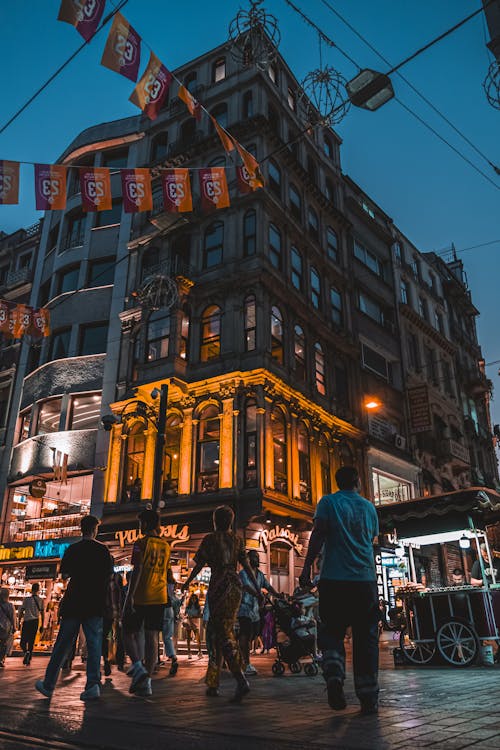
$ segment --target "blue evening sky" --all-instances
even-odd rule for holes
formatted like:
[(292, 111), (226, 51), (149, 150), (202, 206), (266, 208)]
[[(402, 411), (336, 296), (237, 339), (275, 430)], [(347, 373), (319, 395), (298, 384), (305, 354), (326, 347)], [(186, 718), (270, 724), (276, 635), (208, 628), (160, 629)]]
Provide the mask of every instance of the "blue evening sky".
[[(498, 243), (463, 253), (473, 298), (481, 313), (478, 331), (487, 363), (500, 358), (500, 342), (497, 332), (500, 260), (500, 177), (442, 121), (396, 76), (392, 77), (397, 95), (490, 176), (497, 187), (487, 182), (393, 100), (375, 114), (353, 109), (337, 129), (343, 140), (342, 169), (359, 183), (422, 251), (447, 249), (453, 241), (458, 250), (494, 240)], [(133, 84), (99, 65), (106, 36), (105, 29), (0, 137), (0, 158), (44, 162), (54, 161), (74, 136), (88, 126), (139, 112), (128, 100)], [(493, 163), (500, 164), (500, 112), (488, 106), (482, 87), (490, 59), (485, 43), (487, 32), (482, 14), (404, 68), (401, 72), (450, 118)], [(1, 0), (2, 57), (0, 126), (82, 41), (72, 26), (56, 21), (60, 0)], [(170, 69), (226, 41), (228, 25), (240, 6), (247, 7), (246, 0), (205, 1), (130, 0), (122, 12)], [(416, 2), (396, 0), (328, 0), (394, 64), (480, 6), (478, 0), (447, 0)], [(281, 0), (266, 0), (265, 7), (278, 17), (282, 36), (280, 50), (299, 80), (319, 65), (317, 35)], [(386, 66), (318, 0), (294, 0), (346, 51), (363, 66), (384, 70)], [(0, 229), (9, 232), (36, 221), (31, 166), (22, 171), (20, 206), (0, 206)], [(323, 48), (324, 61), (336, 67), (348, 78), (355, 76), (356, 68), (337, 51)], [(500, 423), (500, 394), (493, 407), (495, 420)], [(497, 386), (497, 365), (487, 371)]]

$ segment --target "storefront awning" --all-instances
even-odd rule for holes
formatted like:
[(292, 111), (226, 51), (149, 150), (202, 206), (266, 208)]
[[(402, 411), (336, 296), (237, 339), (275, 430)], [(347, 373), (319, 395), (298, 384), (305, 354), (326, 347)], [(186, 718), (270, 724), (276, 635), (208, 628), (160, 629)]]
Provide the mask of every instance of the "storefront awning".
[(417, 536), (429, 534), (460, 530), (468, 527), (468, 516), (472, 517), (475, 524), (479, 528), (500, 519), (500, 494), (488, 488), (477, 487), (421, 498), (406, 502), (377, 507), (381, 532), (390, 532), (395, 528), (399, 537)]

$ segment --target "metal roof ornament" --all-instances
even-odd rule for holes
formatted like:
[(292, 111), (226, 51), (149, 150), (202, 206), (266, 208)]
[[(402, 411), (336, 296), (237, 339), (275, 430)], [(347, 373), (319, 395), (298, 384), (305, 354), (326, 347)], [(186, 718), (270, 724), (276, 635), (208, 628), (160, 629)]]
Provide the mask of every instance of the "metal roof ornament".
[(229, 25), (229, 41), (231, 45), (230, 51), (233, 59), (245, 66), (253, 65), (262, 70), (266, 70), (271, 63), (276, 59), (281, 36), (278, 26), (278, 21), (276, 17), (266, 12), (262, 5), (263, 0), (250, 0), (250, 10), (240, 9)]
[(177, 304), (178, 300), (178, 290), (176, 281), (171, 277), (160, 274), (156, 274), (146, 278), (134, 295), (142, 308), (152, 312), (160, 310), (169, 310)]
[(312, 71), (306, 76), (301, 85), (301, 94), (299, 98), (306, 112), (307, 121), (312, 125), (320, 124), (327, 126), (338, 124), (346, 115), (351, 105), (346, 89), (346, 78), (333, 67), (326, 65)]
[(483, 85), (488, 102), (493, 108), (500, 110), (500, 63), (495, 59), (490, 66)]

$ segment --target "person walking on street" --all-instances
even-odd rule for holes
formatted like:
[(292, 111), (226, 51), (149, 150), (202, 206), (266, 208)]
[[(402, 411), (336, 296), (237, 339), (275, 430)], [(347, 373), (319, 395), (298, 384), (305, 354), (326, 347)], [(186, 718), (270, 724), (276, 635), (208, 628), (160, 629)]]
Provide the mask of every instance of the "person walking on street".
[(359, 494), (360, 483), (356, 468), (345, 466), (336, 471), (336, 481), (340, 491), (323, 497), (317, 505), (313, 529), (300, 581), (301, 586), (311, 586), (311, 567), (324, 544), (324, 557), (318, 586), (321, 626), (319, 644), (323, 654), (323, 674), (327, 684), (328, 702), (333, 710), (343, 710), (346, 706), (343, 686), (345, 678), (345, 659), (344, 638), (348, 627), (352, 626), (354, 684), (362, 713), (369, 714), (378, 712), (378, 630), (379, 610), (374, 561), (373, 542), (378, 535), (378, 518), (374, 506)]
[(7, 652), (8, 643), (15, 629), (15, 614), (13, 605), (9, 601), (9, 589), (3, 587), (0, 591), (0, 669), (4, 668), (5, 664), (5, 659)]
[(87, 648), (86, 671), (87, 678), (85, 688), (79, 697), (84, 701), (100, 698), (100, 664), (102, 649), (103, 618), (109, 581), (113, 571), (113, 559), (105, 545), (96, 541), (99, 521), (95, 516), (87, 515), (80, 520), (83, 540), (69, 546), (65, 552), (61, 564), (61, 574), (64, 579), (70, 579), (60, 607), (61, 620), (58, 634), (44, 678), (36, 682), (35, 688), (46, 697), (50, 698), (55, 688), (61, 667), (70, 653), (81, 627), (85, 635)]
[(178, 660), (173, 639), (175, 627), (178, 618), (181, 602), (175, 595), (175, 586), (172, 582), (167, 585), (168, 600), (164, 610), (163, 633), (162, 631), (165, 654), (171, 661), (169, 676), (176, 676), (178, 669)]
[[(174, 583), (170, 563), (170, 545), (160, 535), (160, 515), (152, 509), (145, 509), (139, 516), (142, 537), (134, 544), (132, 559), (133, 568), (129, 584), (122, 617), (126, 650), (132, 661), (132, 666), (128, 673), (132, 680), (129, 692), (142, 696), (148, 696), (152, 694), (151, 678), (158, 661), (159, 635), (163, 628), (164, 610), (168, 600), (167, 583)], [(144, 642), (140, 637), (144, 627)]]
[(201, 649), (200, 629), (199, 624), (202, 615), (201, 608), (197, 594), (193, 593), (188, 600), (185, 611), (185, 620), (183, 625), (186, 632), (188, 655), (188, 659), (192, 659), (191, 650), (191, 641), (193, 637), (196, 639), (198, 650), (198, 657), (200, 660), (203, 656)]
[(107, 591), (105, 610), (103, 620), (102, 654), (104, 663), (104, 675), (108, 678), (111, 674), (111, 663), (109, 658), (110, 640), (112, 636), (114, 628), (118, 622), (121, 612), (121, 597), (119, 581), (120, 577), (119, 573), (114, 573), (110, 579)]
[[(243, 661), (244, 671), (246, 676), (257, 674), (257, 670), (250, 662), (250, 647), (252, 642), (260, 633), (260, 626), (261, 618), (259, 602), (256, 596), (255, 589), (246, 571), (242, 569), (239, 574), (242, 585), (242, 595), (240, 607), (238, 612), (239, 630), (239, 645)], [(281, 596), (273, 587), (259, 568), (260, 560), (257, 550), (250, 550), (247, 554), (249, 563), (253, 572), (260, 594), (264, 590), (276, 597)]]
[(190, 584), (205, 566), (211, 567), (211, 576), (207, 595), (209, 606), (210, 625), (215, 647), (215, 657), (209, 660), (206, 678), (207, 696), (217, 696), (223, 658), (236, 681), (236, 689), (232, 702), (239, 703), (251, 689), (242, 671), (241, 657), (234, 633), (235, 622), (240, 604), (242, 584), (237, 572), (238, 562), (246, 570), (259, 603), (262, 597), (247, 557), (242, 539), (235, 534), (232, 529), (234, 514), (230, 506), (219, 506), (213, 513), (214, 532), (205, 536), (195, 556), (195, 566), (183, 586), (184, 591), (188, 590)]
[(25, 598), (20, 607), (18, 615), (19, 621), (19, 627), (21, 631), (20, 645), (24, 655), (23, 662), (24, 666), (29, 666), (31, 661), (34, 644), (40, 623), (40, 617), (43, 624), (43, 603), (38, 595), (39, 589), (39, 583), (33, 583), (32, 588), (31, 595)]

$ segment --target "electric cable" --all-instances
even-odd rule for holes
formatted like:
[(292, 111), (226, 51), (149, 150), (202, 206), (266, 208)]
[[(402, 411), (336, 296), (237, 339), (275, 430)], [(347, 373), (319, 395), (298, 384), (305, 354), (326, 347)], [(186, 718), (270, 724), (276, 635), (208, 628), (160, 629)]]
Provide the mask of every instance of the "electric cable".
[[(410, 89), (415, 93), (440, 117), (483, 159), (498, 173), (498, 168), (481, 149), (476, 146), (448, 117), (441, 112), (435, 104), (431, 101), (407, 78), (401, 72), (396, 71), (397, 74)], [(386, 64), (390, 66), (393, 64), (378, 50), (341, 14), (335, 8), (328, 0), (321, 0), (322, 3), (340, 20), (373, 52)]]
[(85, 40), (70, 56), (65, 62), (61, 64), (53, 74), (49, 78), (11, 117), (0, 129), (0, 135), (5, 131), (50, 84), (78, 55), (95, 37), (115, 14), (121, 10), (128, 2), (128, 0), (121, 0), (121, 2), (109, 13), (104, 18), (94, 34), (89, 40)]

